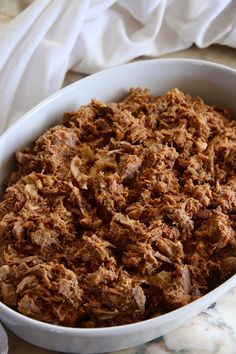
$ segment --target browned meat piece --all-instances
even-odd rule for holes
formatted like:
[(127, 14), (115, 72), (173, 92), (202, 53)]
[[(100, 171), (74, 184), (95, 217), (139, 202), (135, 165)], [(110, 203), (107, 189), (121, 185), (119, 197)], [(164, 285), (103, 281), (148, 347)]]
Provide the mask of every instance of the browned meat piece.
[(142, 161), (138, 156), (134, 155), (123, 154), (120, 158), (120, 163), (119, 165), (121, 170), (120, 171), (120, 176), (122, 180), (132, 179), (137, 173), (142, 163)]
[(125, 318), (125, 323), (130, 323), (142, 319), (145, 311), (145, 307), (146, 297), (138, 281), (133, 280), (128, 273), (121, 270), (118, 270), (116, 279), (106, 285), (100, 283), (99, 285), (88, 288), (85, 293), (85, 298), (87, 298), (87, 303), (85, 306), (87, 307), (89, 316), (85, 323), (85, 327), (90, 327), (90, 323), (96, 318), (99, 326), (102, 323), (106, 325), (110, 323), (115, 324), (123, 324)]
[(11, 173), (4, 183), (5, 190), (0, 206), (0, 300), (17, 311), (36, 319), (64, 326), (85, 327), (100, 327), (126, 324), (156, 316), (189, 303), (212, 289), (236, 272), (236, 122), (229, 119), (229, 110), (206, 105), (201, 98), (194, 98), (176, 89), (171, 90), (162, 96), (154, 97), (149, 90), (130, 89), (129, 95), (120, 102), (107, 104), (95, 99), (90, 104), (80, 107), (77, 111), (65, 113), (62, 123), (50, 129), (38, 138), (32, 146), (16, 152), (17, 170)]
[(222, 261), (221, 259), (220, 265), (223, 273), (225, 277), (230, 276), (228, 275), (232, 274), (232, 271), (236, 273), (236, 257), (234, 256), (226, 256)]
[(179, 241), (173, 241), (167, 238), (164, 238), (160, 237), (156, 240), (155, 245), (160, 253), (165, 255), (169, 259), (170, 263), (178, 264), (178, 263), (183, 261), (184, 255), (183, 246), (181, 242)]
[(236, 247), (236, 231), (232, 228), (229, 216), (217, 210), (211, 215), (211, 217), (203, 221), (199, 229), (196, 230), (194, 234), (195, 238), (205, 238), (214, 244), (215, 249), (219, 248), (223, 248), (227, 245)]
[(163, 262), (170, 262), (170, 260), (153, 249), (150, 244), (137, 242), (138, 243), (132, 243), (126, 247), (126, 250), (122, 252), (122, 261), (125, 266), (129, 269), (137, 269), (141, 275), (147, 273), (147, 274), (151, 273), (156, 269), (160, 268)]
[(191, 282), (190, 277), (189, 270), (187, 265), (180, 265), (182, 266), (177, 266), (177, 267), (176, 271), (172, 274), (172, 279), (173, 283), (168, 285), (168, 286), (163, 288), (163, 294), (165, 301), (171, 309), (172, 308), (177, 308), (181, 306), (185, 305), (190, 302), (191, 296)]
[(191, 284), (190, 273), (187, 265), (180, 265), (182, 266), (177, 266), (175, 271), (171, 272), (165, 271), (161, 271), (158, 273), (152, 275), (147, 278), (147, 283), (159, 289), (160, 287), (163, 300), (168, 309), (178, 308), (179, 307), (185, 305), (190, 301), (191, 297)]
[(95, 234), (91, 235), (84, 233), (83, 237), (82, 238), (82, 244), (80, 249), (76, 252), (75, 257), (81, 258), (81, 260), (85, 263), (90, 263), (93, 269), (93, 271), (101, 265), (106, 265), (108, 269), (112, 266), (116, 264), (115, 258), (113, 257), (112, 252), (112, 245), (108, 242), (104, 240), (96, 235)]

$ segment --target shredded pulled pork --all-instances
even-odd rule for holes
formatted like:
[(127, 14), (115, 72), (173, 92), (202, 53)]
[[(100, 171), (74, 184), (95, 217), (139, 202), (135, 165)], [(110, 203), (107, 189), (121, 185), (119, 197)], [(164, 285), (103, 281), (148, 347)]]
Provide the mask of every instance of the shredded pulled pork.
[(30, 317), (55, 324), (79, 327), (96, 327), (120, 325), (135, 322), (161, 314), (184, 305), (203, 295), (234, 274), (236, 269), (236, 122), (229, 119), (229, 111), (205, 104), (201, 98), (194, 98), (175, 89), (160, 97), (154, 97), (148, 90), (131, 89), (130, 94), (121, 102), (108, 104), (95, 100), (75, 112), (65, 113), (62, 123), (52, 128), (37, 139), (34, 145), (16, 153), (18, 169), (7, 178), (3, 199), (0, 206), (0, 299), (9, 306)]

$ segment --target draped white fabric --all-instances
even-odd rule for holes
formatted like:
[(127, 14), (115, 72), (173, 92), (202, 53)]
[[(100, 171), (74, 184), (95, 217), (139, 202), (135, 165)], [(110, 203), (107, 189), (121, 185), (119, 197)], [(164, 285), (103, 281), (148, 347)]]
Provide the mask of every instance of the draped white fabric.
[(236, 0), (117, 0), (36, 0), (0, 31), (0, 93), (1, 99), (0, 134), (21, 115), (44, 98), (61, 88), (66, 72), (72, 70), (81, 73), (89, 74), (102, 69), (124, 63), (140, 56), (155, 57), (189, 47), (194, 43), (200, 47), (205, 47), (215, 43), (236, 47)]
[[(66, 72), (70, 70), (80, 73), (89, 74), (105, 68), (125, 63), (141, 56), (155, 57), (190, 47), (193, 43), (202, 48), (214, 44), (222, 44), (236, 48), (236, 0), (106, 0), (36, 0), (8, 24), (1, 27), (0, 36), (0, 134), (24, 113), (44, 98), (61, 88)], [(7, 337), (0, 324), (0, 354), (7, 354)]]

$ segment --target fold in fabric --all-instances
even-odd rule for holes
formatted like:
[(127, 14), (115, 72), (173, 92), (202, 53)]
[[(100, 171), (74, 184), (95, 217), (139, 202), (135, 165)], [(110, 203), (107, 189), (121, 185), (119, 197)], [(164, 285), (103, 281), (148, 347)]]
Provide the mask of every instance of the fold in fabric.
[(90, 74), (105, 68), (118, 65), (132, 60), (141, 56), (154, 57), (184, 49), (189, 47), (194, 43), (201, 48), (214, 44), (223, 44), (236, 48), (236, 0), (230, 0), (138, 0), (134, 1), (130, 0), (36, 0), (19, 15), (7, 25), (3, 29), (0, 33), (0, 85), (1, 105), (0, 134), (23, 114), (39, 102), (61, 88), (67, 71), (72, 70), (79, 73)]

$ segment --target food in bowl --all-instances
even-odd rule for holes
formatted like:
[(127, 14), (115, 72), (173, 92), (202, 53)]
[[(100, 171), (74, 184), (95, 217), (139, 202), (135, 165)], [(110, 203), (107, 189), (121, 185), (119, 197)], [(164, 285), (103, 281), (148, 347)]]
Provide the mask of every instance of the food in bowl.
[(62, 123), (52, 128), (38, 138), (32, 146), (16, 152), (17, 170), (8, 177), (5, 184), (6, 188), (0, 207), (0, 298), (7, 305), (27, 316), (49, 323), (73, 327), (108, 327), (136, 322), (162, 314), (185, 305), (205, 294), (234, 274), (236, 269), (235, 206), (236, 170), (236, 122), (230, 119), (228, 110), (207, 105), (201, 98), (194, 98), (176, 89), (169, 91), (164, 96), (154, 96), (146, 89), (132, 89), (128, 97), (117, 103), (106, 103), (96, 100), (74, 112), (65, 113)]

